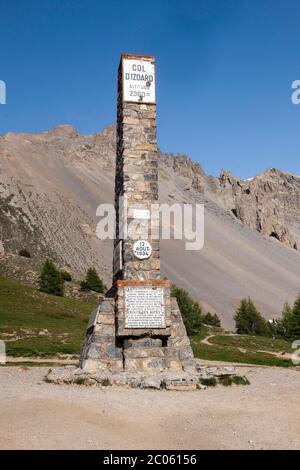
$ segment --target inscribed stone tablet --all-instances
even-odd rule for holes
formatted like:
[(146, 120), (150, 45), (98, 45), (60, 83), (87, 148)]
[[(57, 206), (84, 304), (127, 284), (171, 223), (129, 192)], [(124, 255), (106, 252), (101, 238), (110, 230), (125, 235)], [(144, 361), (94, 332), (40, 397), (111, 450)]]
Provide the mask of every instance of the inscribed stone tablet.
[(134, 287), (125, 287), (125, 328), (165, 328), (165, 319), (164, 296), (164, 288)]

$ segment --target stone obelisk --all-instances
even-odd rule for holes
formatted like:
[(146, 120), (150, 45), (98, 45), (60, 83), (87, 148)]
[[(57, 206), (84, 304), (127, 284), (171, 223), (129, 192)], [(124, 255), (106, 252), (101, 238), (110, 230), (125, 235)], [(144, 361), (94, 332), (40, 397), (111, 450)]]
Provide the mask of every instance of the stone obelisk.
[(122, 379), (124, 383), (143, 383), (149, 376), (158, 378), (171, 386), (194, 385), (196, 369), (191, 348), (176, 300), (170, 296), (170, 281), (161, 279), (160, 270), (159, 223), (158, 210), (158, 171), (156, 129), (155, 57), (122, 54), (118, 72), (118, 93), (115, 192), (116, 226), (113, 259), (113, 284), (106, 296), (91, 316), (84, 346), (81, 353), (80, 366), (84, 371), (92, 373), (102, 372)]

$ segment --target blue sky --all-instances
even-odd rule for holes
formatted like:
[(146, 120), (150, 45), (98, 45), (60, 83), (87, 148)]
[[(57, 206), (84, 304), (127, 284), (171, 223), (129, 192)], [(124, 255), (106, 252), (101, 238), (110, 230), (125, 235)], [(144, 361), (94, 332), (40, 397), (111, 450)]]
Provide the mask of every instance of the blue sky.
[(93, 133), (114, 122), (116, 114), (116, 80), (119, 57), (122, 52), (140, 53), (157, 56), (157, 101), (159, 146), (164, 151), (185, 153), (200, 163), (208, 174), (218, 175), (222, 167), (245, 179), (271, 166), (300, 175), (299, 145), (300, 141), (300, 105), (296, 106), (291, 103), (291, 83), (300, 78), (300, 2), (296, 0), (138, 0), (42, 0), (0, 0), (0, 80), (5, 80), (7, 87), (7, 105), (0, 105), (0, 134), (10, 131), (33, 132), (48, 129), (62, 123), (72, 124), (82, 133)]

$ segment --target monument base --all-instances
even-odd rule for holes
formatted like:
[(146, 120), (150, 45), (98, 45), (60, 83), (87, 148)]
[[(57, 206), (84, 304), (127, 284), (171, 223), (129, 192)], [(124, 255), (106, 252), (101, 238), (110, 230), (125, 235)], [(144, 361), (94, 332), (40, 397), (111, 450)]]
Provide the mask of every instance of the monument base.
[(116, 298), (104, 298), (91, 316), (87, 331), (86, 339), (80, 356), (80, 366), (83, 370), (91, 372), (106, 371), (112, 372), (129, 371), (147, 372), (178, 371), (192, 372), (196, 370), (193, 354), (186, 332), (177, 303), (176, 298), (171, 298), (171, 315), (170, 336), (160, 337), (157, 333), (153, 335), (143, 332), (141, 337), (133, 336), (124, 336), (120, 337), (116, 335)]
[[(133, 376), (139, 377), (143, 383), (144, 377), (161, 377), (161, 381), (170, 379), (170, 375), (175, 374), (173, 383), (180, 383), (180, 373), (183, 379), (182, 385), (193, 384), (197, 372), (192, 350), (176, 299), (170, 297), (170, 281), (158, 281), (143, 282), (133, 281), (119, 281), (111, 292), (113, 296), (104, 298), (92, 314), (88, 325), (86, 339), (80, 356), (80, 368), (84, 373), (118, 375), (126, 373), (132, 383)], [(153, 289), (164, 287), (164, 302), (166, 306), (165, 323), (162, 328), (148, 328), (126, 328), (124, 309), (124, 289), (129, 286), (137, 288), (143, 286), (150, 289), (150, 283)]]

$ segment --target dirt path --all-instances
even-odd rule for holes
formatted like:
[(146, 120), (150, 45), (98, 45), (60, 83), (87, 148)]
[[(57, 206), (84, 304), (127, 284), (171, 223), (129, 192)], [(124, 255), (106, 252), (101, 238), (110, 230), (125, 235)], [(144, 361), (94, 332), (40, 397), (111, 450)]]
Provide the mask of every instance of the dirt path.
[(212, 334), (207, 336), (201, 340), (201, 343), (204, 344), (211, 346), (212, 346), (212, 342), (211, 344), (209, 340), (211, 340), (209, 339), (217, 335), (214, 334)]
[(282, 448), (297, 449), (300, 445), (300, 422), (299, 418), (300, 400), (299, 388), (300, 376), (299, 371), (277, 368), (241, 367), (241, 374), (246, 374), (251, 382), (250, 386), (220, 387), (192, 392), (176, 392), (92, 387), (78, 386), (60, 386), (46, 383), (42, 380), (48, 368), (36, 367), (30, 368), (0, 367), (0, 414), (1, 418), (0, 437), (0, 449), (135, 449), (182, 449), (186, 448), (205, 449), (259, 449)]
[(8, 364), (13, 363), (20, 363), (20, 364), (24, 363), (28, 363), (43, 364), (47, 363), (60, 364), (64, 365), (67, 364), (78, 364), (78, 358), (74, 358), (74, 356), (71, 357), (73, 358), (64, 357), (66, 358), (55, 357), (57, 356), (51, 357), (20, 357), (7, 356), (6, 361)]

